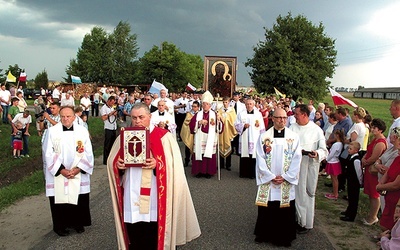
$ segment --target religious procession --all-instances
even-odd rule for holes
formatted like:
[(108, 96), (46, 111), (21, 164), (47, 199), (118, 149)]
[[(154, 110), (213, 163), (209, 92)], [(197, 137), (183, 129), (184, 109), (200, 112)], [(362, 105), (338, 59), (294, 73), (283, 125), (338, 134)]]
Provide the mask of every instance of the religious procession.
[[(156, 90), (142, 91), (108, 86), (78, 91), (57, 85), (54, 89), (45, 92), (34, 101), (37, 134), (42, 138), (43, 164), (46, 183), (46, 195), (49, 199), (54, 232), (61, 237), (70, 235), (70, 228), (81, 234), (92, 224), (90, 209), (90, 178), (94, 169), (94, 158), (91, 140), (90, 119), (100, 117), (104, 124), (103, 164), (107, 166), (119, 249), (174, 249), (201, 236), (200, 226), (184, 169), (189, 167), (192, 177), (221, 180), (223, 171), (237, 170), (237, 178), (254, 179), (257, 186), (257, 192), (255, 200), (258, 210), (254, 232), (256, 244), (269, 243), (276, 246), (290, 247), (298, 234), (306, 234), (314, 228), (315, 200), (318, 178), (326, 176), (332, 180), (332, 192), (326, 194), (325, 198), (335, 201), (341, 192), (348, 201), (348, 208), (341, 213), (340, 220), (353, 223), (357, 214), (360, 189), (363, 187), (370, 200), (370, 214), (362, 221), (367, 227), (379, 222), (384, 235), (398, 225), (390, 219), (399, 214), (397, 210), (399, 196), (393, 193), (397, 175), (388, 169), (394, 164), (398, 164), (400, 103), (397, 99), (392, 102), (390, 112), (395, 120), (389, 129), (389, 134), (385, 139), (386, 124), (379, 118), (372, 119), (367, 111), (351, 102), (346, 103), (354, 107), (353, 112), (342, 106), (333, 107), (325, 103), (314, 104), (312, 100), (307, 104), (289, 97), (277, 95), (262, 96), (233, 91), (231, 96), (213, 96), (210, 91), (188, 89), (179, 93), (171, 92), (165, 87)], [(29, 125), (33, 122), (22, 91), (17, 91), (13, 85), (8, 89), (2, 83), (0, 93), (3, 123), (9, 123), (12, 129), (11, 143), (14, 158), (29, 157)], [(78, 215), (72, 219), (64, 217), (65, 212)], [(380, 245), (389, 238), (383, 235)], [(368, 145), (369, 133), (374, 137)], [(363, 171), (361, 166), (368, 167), (369, 171)], [(339, 100), (349, 101), (339, 95)], [(180, 144), (184, 147), (181, 155)]]

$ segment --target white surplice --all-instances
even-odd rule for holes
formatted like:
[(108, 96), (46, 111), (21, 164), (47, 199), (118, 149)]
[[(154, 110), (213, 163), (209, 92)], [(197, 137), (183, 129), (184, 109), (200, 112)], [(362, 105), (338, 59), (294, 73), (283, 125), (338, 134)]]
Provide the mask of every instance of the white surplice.
[[(44, 170), (45, 170), (46, 188), (46, 195), (47, 197), (55, 195), (54, 188), (54, 178), (59, 169), (61, 164), (68, 170), (76, 166), (87, 173), (81, 173), (80, 187), (79, 194), (85, 194), (90, 192), (90, 176), (93, 172), (94, 162), (94, 157), (92, 149), (92, 145), (89, 136), (88, 130), (82, 126), (75, 125), (72, 131), (63, 131), (63, 127), (61, 123), (58, 123), (48, 129), (42, 145), (43, 158), (45, 163)], [(81, 158), (77, 162), (78, 153)], [(64, 182), (68, 183), (68, 179), (64, 178)]]
[(280, 138), (274, 138), (274, 126), (267, 131), (261, 134), (257, 142), (256, 151), (257, 149), (256, 172), (256, 180), (258, 186), (263, 184), (270, 183), (267, 201), (282, 201), (282, 185), (274, 185), (271, 181), (277, 176), (282, 176), (290, 185), (289, 200), (295, 200), (295, 190), (294, 186), (298, 184), (301, 159), (301, 149), (298, 135), (287, 128), (284, 129), (284, 137)]
[(320, 163), (322, 160), (326, 159), (328, 152), (324, 135), (322, 130), (319, 126), (312, 122), (308, 122), (306, 125), (302, 126), (295, 123), (290, 128), (291, 130), (299, 135), (301, 148), (307, 151), (316, 151), (319, 155), (315, 158), (311, 158), (307, 156), (302, 156), (299, 178), (299, 182), (295, 189), (296, 191), (296, 208), (299, 225), (308, 229), (312, 229), (313, 227), (315, 208), (315, 196), (318, 179), (318, 175)]
[[(237, 116), (235, 123), (235, 127), (239, 135), (239, 152), (241, 155), (241, 157), (249, 157), (250, 154), (252, 154), (252, 158), (256, 158), (256, 154), (255, 145), (261, 133), (265, 132), (265, 126), (263, 120), (262, 114), (258, 110), (254, 109), (254, 114), (247, 114), (247, 110), (240, 112)], [(243, 128), (246, 123), (251, 125), (247, 129)]]

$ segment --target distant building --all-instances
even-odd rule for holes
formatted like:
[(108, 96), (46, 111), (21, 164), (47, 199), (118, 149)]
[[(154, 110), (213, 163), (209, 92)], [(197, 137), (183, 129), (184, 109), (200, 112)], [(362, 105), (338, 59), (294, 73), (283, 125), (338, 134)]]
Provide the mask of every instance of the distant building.
[(400, 88), (396, 88), (392, 87), (394, 88), (365, 88), (358, 90), (354, 92), (353, 96), (357, 98), (362, 98), (381, 99), (389, 99), (391, 100), (396, 99), (400, 99)]
[(353, 92), (357, 90), (357, 88), (340, 87), (337, 87), (336, 86), (335, 91), (340, 92)]

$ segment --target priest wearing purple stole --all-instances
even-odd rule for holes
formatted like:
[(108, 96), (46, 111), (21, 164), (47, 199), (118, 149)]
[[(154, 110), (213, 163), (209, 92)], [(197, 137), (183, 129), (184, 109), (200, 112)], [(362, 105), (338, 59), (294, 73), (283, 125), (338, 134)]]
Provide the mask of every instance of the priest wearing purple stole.
[(217, 159), (216, 155), (217, 151), (218, 135), (223, 132), (223, 124), (219, 115), (211, 109), (211, 103), (213, 102), (213, 98), (210, 92), (206, 91), (202, 96), (202, 110), (195, 114), (191, 120), (189, 125), (191, 133), (194, 134), (194, 140), (192, 162), (192, 174), (198, 178), (203, 177), (210, 178), (217, 173)]

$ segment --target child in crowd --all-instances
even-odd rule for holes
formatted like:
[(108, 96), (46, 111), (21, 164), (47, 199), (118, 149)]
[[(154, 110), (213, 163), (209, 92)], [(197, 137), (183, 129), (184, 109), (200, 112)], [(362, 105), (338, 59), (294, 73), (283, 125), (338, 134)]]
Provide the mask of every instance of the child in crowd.
[(362, 187), (363, 179), (363, 174), (362, 170), (360, 157), (358, 153), (361, 147), (360, 143), (356, 141), (351, 141), (347, 150), (349, 155), (348, 157), (347, 174), (347, 181), (348, 185), (347, 189), (348, 193), (348, 206), (346, 210), (340, 214), (344, 216), (339, 218), (343, 221), (348, 221), (353, 222), (357, 214), (359, 198), (360, 188)]
[(15, 127), (16, 127), (18, 131), (14, 134), (13, 135), (13, 155), (14, 159), (20, 158), (21, 152), (21, 151), (23, 148), (22, 135), (23, 137), (23, 126), (21, 122), (20, 121), (16, 121), (15, 123)]
[(88, 118), (86, 114), (84, 113), (82, 113), (82, 115), (80, 117), (82, 121), (82, 125), (88, 130), (89, 130), (87, 122)]
[(75, 110), (75, 117), (76, 115), (74, 123), (79, 125), (83, 125), (84, 127), (83, 122), (81, 117), (83, 113), (83, 108), (80, 106), (76, 106), (74, 110)]
[(337, 200), (338, 196), (338, 175), (341, 174), (341, 165), (339, 159), (339, 157), (342, 151), (344, 144), (344, 132), (341, 130), (336, 130), (334, 133), (335, 142), (330, 149), (329, 153), (326, 160), (327, 161), (326, 168), (326, 173), (330, 175), (332, 180), (333, 192), (334, 193), (331, 193), (325, 194), (325, 197), (332, 200)]

